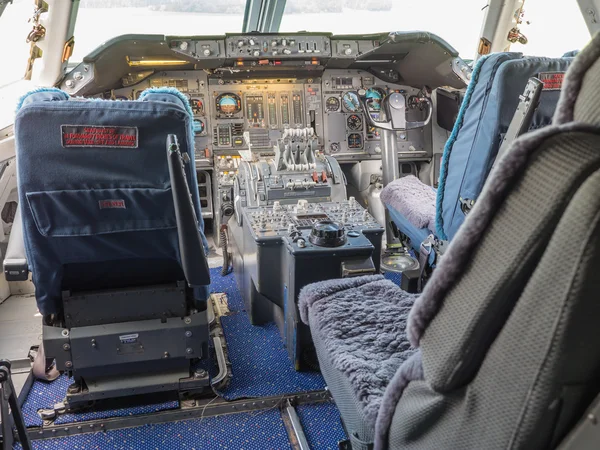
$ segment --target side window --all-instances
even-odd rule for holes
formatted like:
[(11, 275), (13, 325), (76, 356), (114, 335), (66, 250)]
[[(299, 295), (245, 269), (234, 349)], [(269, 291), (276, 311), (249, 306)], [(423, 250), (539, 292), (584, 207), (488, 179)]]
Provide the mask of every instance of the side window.
[(566, 53), (575, 50), (580, 50), (588, 43), (591, 38), (580, 9), (576, 0), (526, 0), (524, 8), (524, 20), (520, 28), (522, 33), (529, 39), (527, 45), (517, 44), (511, 45), (511, 51), (521, 52), (526, 55), (533, 56), (560, 57)]
[(0, 18), (0, 68), (0, 87), (18, 80), (22, 79), (25, 73), (30, 46), (26, 41), (27, 36), (32, 27), (27, 21), (31, 15), (34, 7), (32, 0), (14, 0), (12, 4), (8, 4), (4, 12)]

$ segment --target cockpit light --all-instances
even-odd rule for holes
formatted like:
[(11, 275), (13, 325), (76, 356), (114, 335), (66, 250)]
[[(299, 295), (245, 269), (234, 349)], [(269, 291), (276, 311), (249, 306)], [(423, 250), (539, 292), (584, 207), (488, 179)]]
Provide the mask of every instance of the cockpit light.
[(145, 66), (173, 66), (186, 65), (191, 63), (185, 60), (173, 59), (156, 59), (140, 57), (130, 57), (126, 56), (127, 64), (132, 67)]

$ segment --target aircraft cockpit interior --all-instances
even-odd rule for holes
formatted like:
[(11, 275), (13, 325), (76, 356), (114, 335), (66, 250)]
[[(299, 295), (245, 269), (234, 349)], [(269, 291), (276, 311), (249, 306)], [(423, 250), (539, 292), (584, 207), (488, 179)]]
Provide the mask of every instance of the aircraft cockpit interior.
[(4, 267), (0, 279), (0, 449), (282, 449), (305, 450), (554, 449), (579, 450), (600, 448), (600, 347), (597, 342), (600, 248), (600, 0), (387, 0), (371, 1), (223, 0), (0, 0), (0, 250)]

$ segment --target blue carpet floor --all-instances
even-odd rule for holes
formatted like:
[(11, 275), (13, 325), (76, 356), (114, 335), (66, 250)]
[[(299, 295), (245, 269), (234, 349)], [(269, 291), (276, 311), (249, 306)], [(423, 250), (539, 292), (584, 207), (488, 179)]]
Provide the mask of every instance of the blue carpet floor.
[(338, 442), (347, 439), (345, 432), (342, 426), (339, 411), (337, 407), (334, 403), (323, 403), (319, 404), (310, 404), (297, 406), (296, 410), (299, 417), (307, 439), (312, 450), (338, 450)]
[(401, 280), (401, 274), (399, 273), (391, 272), (387, 272), (383, 274), (385, 278), (400, 286)]
[(252, 326), (245, 311), (221, 318), (227, 343), (230, 360), (232, 364), (232, 379), (227, 389), (222, 393), (225, 398), (229, 400), (247, 397), (255, 397), (288, 394), (314, 390), (324, 389), (325, 382), (321, 374), (317, 372), (296, 372), (292, 364), (275, 323), (262, 326)]
[(211, 279), (211, 291), (218, 293), (226, 293), (228, 298), (228, 306), (230, 311), (234, 312), (245, 311), (244, 302), (240, 292), (237, 287), (236, 281), (234, 272), (225, 276), (221, 276), (221, 267), (210, 269)]
[[(291, 449), (279, 410), (268, 410), (261, 412), (236, 414), (207, 418), (153, 425), (147, 425), (134, 428), (80, 435), (63, 438), (33, 441), (33, 450), (141, 450), (171, 449), (200, 450), (280, 450)], [(17, 444), (14, 448), (20, 450), (21, 446)]]

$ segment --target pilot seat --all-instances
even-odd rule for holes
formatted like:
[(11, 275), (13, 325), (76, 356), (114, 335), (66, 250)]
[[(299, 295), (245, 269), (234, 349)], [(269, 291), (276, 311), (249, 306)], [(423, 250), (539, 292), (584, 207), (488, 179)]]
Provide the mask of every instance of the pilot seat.
[(58, 89), (43, 89), (26, 95), (19, 106), (15, 124), (19, 206), (4, 265), (8, 280), (25, 280), (31, 269), (38, 309), (43, 317), (43, 341), (40, 358), (55, 359), (57, 369), (74, 378), (67, 392), (67, 406), (75, 406), (83, 402), (163, 391), (189, 392), (209, 386), (207, 371), (193, 371), (198, 363), (209, 356), (209, 325), (207, 321), (207, 302), (210, 277), (206, 256), (208, 246), (203, 232), (194, 158), (192, 115), (187, 99), (175, 89), (148, 89), (135, 101), (114, 101), (73, 98)]
[(540, 129), (550, 124), (559, 96), (563, 76), (573, 58), (563, 58), (523, 57), (521, 53), (505, 52), (482, 57), (475, 65), (471, 79), (451, 134), (446, 144), (442, 158), (439, 183), (437, 191), (412, 175), (400, 178), (388, 184), (381, 193), (381, 198), (388, 209), (390, 217), (400, 232), (409, 239), (411, 246), (418, 252), (421, 244), (431, 233), (441, 240), (452, 240), (472, 205), (478, 197), (497, 156), (503, 138), (515, 113), (521, 95), (530, 77), (539, 77), (544, 84), (538, 107), (533, 116), (530, 130)]
[(452, 240), (420, 296), (407, 293), (379, 275), (328, 281), (305, 286), (299, 297), (301, 319), (309, 325), (323, 375), (338, 406), (353, 449), (555, 449), (581, 418), (583, 426), (591, 423), (585, 409), (600, 392), (600, 349), (597, 339), (600, 281), (600, 107), (600, 33), (570, 65), (551, 126), (520, 136), (494, 166), (475, 205)]

